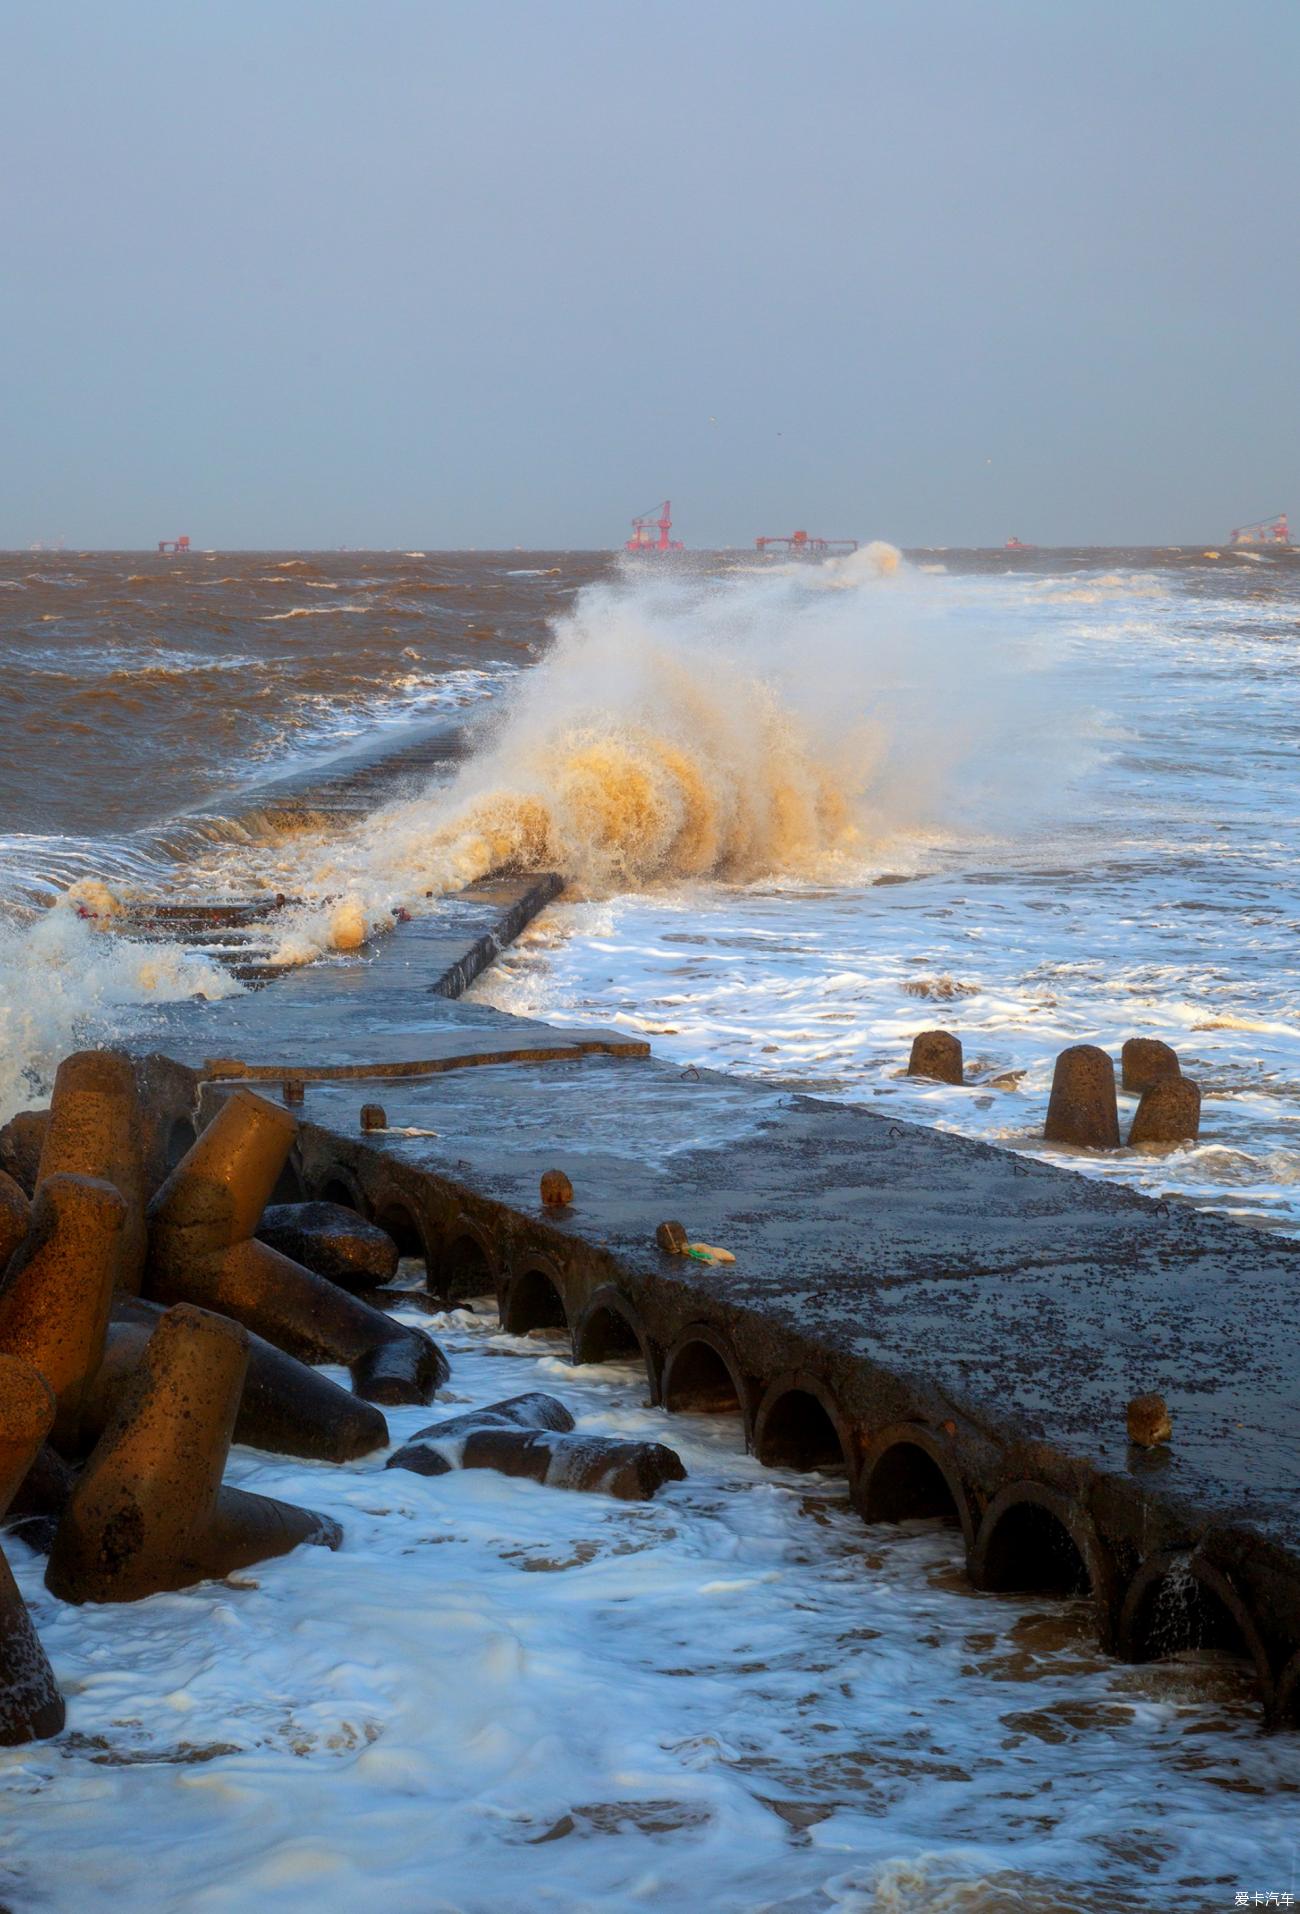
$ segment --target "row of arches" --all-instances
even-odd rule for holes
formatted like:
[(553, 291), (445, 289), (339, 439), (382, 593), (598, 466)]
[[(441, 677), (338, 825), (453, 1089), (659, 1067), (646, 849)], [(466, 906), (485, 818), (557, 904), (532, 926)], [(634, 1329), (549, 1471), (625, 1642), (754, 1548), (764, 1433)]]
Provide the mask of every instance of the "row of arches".
[(392, 1234), (404, 1254), (424, 1259), (430, 1290), (444, 1304), (493, 1293), (503, 1329), (515, 1335), (546, 1331), (569, 1340), (575, 1364), (636, 1360), (644, 1366), (652, 1400), (670, 1412), (737, 1416), (748, 1445), (765, 1465), (846, 1478), (856, 1507), (868, 1523), (937, 1518), (961, 1532), (971, 1581), (980, 1589), (1090, 1599), (1103, 1646), (1130, 1661), (1161, 1659), (1189, 1650), (1215, 1648), (1239, 1655), (1253, 1667), (1269, 1722), (1300, 1728), (1300, 1650), (1278, 1669), (1248, 1605), (1228, 1575), (1194, 1547), (1156, 1552), (1123, 1572), (1082, 1502), (1035, 1480), (1009, 1483), (986, 1504), (965, 1480), (944, 1434), (921, 1422), (897, 1423), (874, 1432), (866, 1444), (823, 1378), (794, 1369), (766, 1379), (749, 1376), (732, 1341), (717, 1323), (690, 1324), (665, 1351), (656, 1348), (634, 1303), (614, 1285), (601, 1286), (571, 1309), (563, 1274), (549, 1255), (531, 1250), (503, 1272), (491, 1241), (471, 1219), (456, 1215), (434, 1240), (410, 1203), (392, 1193), (372, 1205), (346, 1172), (337, 1171), (312, 1193), (358, 1210)]

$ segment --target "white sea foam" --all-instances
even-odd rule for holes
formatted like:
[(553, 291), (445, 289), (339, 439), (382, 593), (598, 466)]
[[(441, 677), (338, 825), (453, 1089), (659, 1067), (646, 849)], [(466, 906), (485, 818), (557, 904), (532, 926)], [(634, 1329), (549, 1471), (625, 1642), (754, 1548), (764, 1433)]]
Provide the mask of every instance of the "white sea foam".
[[(1153, 593), (1144, 577), (1097, 579), (1103, 609), (1072, 596), (1052, 604), (1040, 581), (944, 581), (954, 616), (1032, 636), (1043, 688), (1087, 723), (1092, 758), (1076, 756), (1064, 785), (1036, 753), (1012, 750), (993, 770), (1024, 779), (1023, 800), (972, 814), (960, 795), (976, 783), (982, 759), (956, 779), (959, 800), (933, 828), (888, 839), (834, 881), (644, 888), (592, 904), (559, 907), (475, 989), (497, 1005), (563, 1021), (621, 1023), (649, 1034), (660, 1052), (820, 1090), (1037, 1152), (1055, 1053), (1078, 1040), (1118, 1049), (1128, 1035), (1159, 1035), (1174, 1045), (1204, 1092), (1201, 1149), (1068, 1157), (1075, 1167), (1219, 1206), (1241, 1218), (1300, 1231), (1300, 1001), (1293, 880), (1300, 844), (1291, 755), (1295, 604), (1192, 594), (1181, 580)], [(912, 1035), (938, 1024), (964, 1039), (969, 1082), (959, 1089), (901, 1077)]]
[(158, 1004), (196, 997), (213, 1000), (238, 992), (242, 987), (216, 964), (177, 945), (128, 940), (78, 915), (73, 903), (63, 903), (27, 925), (0, 923), (0, 1122), (27, 1105), (46, 1100), (58, 1060), (83, 1042), (106, 1043), (130, 1029), (135, 1013)]
[(382, 809), (350, 835), (331, 840), (313, 869), (310, 847), (287, 883), (299, 895), (332, 901), (293, 924), (278, 954), (288, 963), (327, 949), (333, 900), (341, 888), (372, 923), (504, 865), (558, 869), (581, 891), (607, 895), (649, 882), (843, 874), (891, 842), (961, 820), (964, 831), (987, 829), (1009, 810), (1051, 812), (1067, 773), (1098, 748), (1076, 697), (1065, 710), (1034, 632), (987, 617), (987, 607), (900, 566), (892, 547), (872, 547), (831, 565), (736, 569), (723, 578), (629, 571), (613, 582), (588, 587), (558, 626), (555, 648), (518, 684), (498, 725), (451, 785)]
[[(835, 1480), (764, 1469), (745, 1453), (736, 1418), (672, 1416), (644, 1406), (645, 1374), (617, 1365), (571, 1370), (551, 1340), (500, 1336), (486, 1319), (461, 1312), (434, 1327), (453, 1358), (448, 1410), (540, 1387), (568, 1402), (583, 1433), (670, 1441), (690, 1472), (648, 1504), (625, 1504), (478, 1471), (431, 1477), (384, 1470), (382, 1454), (343, 1469), (233, 1451), (229, 1480), (335, 1514), (346, 1530), (339, 1554), (305, 1548), (219, 1582), (126, 1605), (71, 1607), (46, 1593), (40, 1560), (15, 1541), (13, 1565), (71, 1705), (67, 1737), (0, 1752), (0, 1789), (12, 1796), (1, 1879), (10, 1904), (69, 1914), (110, 1902), (122, 1914), (349, 1914), (372, 1903), (390, 1914), (512, 1914), (522, 1907), (613, 1914), (642, 1905), (694, 1914), (884, 1914), (916, 1909), (981, 1914), (1107, 1914), (1120, 1905), (1231, 1907), (1233, 1890), (1251, 1884), (1294, 1887), (1287, 1742), (1261, 1738), (1240, 1675), (1212, 1659), (1128, 1669), (1095, 1650), (1086, 1605), (976, 1594), (964, 1581), (958, 1537), (930, 1523), (864, 1528)], [(390, 1410), (393, 1441), (407, 1441), (432, 1411)]]

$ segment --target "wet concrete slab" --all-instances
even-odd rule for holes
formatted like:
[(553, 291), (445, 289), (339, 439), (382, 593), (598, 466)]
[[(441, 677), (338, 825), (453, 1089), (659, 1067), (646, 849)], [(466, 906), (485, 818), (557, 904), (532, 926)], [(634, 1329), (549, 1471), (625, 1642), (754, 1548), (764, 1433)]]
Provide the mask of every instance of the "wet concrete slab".
[(523, 1062), (595, 1052), (627, 1056), (648, 1055), (645, 1040), (599, 1029), (565, 1031), (452, 1002), (560, 891), (558, 877), (495, 878), (439, 901), (433, 914), (402, 923), (361, 952), (282, 972), (271, 987), (208, 1005), (182, 1004), (167, 1007), (151, 1023), (150, 1044), (193, 1068), (250, 1080), (281, 1080), (317, 1076), (429, 1074), (507, 1057)]
[[(713, 1334), (735, 1372), (738, 1405), (762, 1454), (764, 1419), (785, 1394), (824, 1404), (859, 1498), (880, 1447), (909, 1432), (941, 1460), (978, 1577), (987, 1573), (1000, 1509), (1045, 1496), (1086, 1557), (1104, 1637), (1142, 1656), (1167, 1624), (1154, 1595), (1180, 1561), (1233, 1610), (1260, 1671), (1266, 1710), (1281, 1718), (1300, 1646), (1300, 1244), (964, 1138), (783, 1088), (655, 1061), (637, 1035), (546, 1026), (438, 993), (474, 973), (467, 952), (489, 958), (547, 900), (558, 880), (507, 879), (451, 901), (360, 955), (293, 973), (269, 989), (213, 1006), (178, 1006), (149, 1044), (195, 1073), (209, 1111), (235, 1080), (295, 1080), (302, 1118), (296, 1173), (308, 1194), (345, 1194), (424, 1256), (436, 1293), (454, 1295), (451, 1270), (470, 1244), (470, 1276), (510, 1311), (514, 1284), (549, 1284), (538, 1326), (566, 1324), (576, 1356), (601, 1360), (588, 1326), (614, 1308), (634, 1330), (656, 1392), (673, 1349)], [(1173, 1443), (1152, 1452), (1130, 1446), (1124, 1419), (1129, 1399), (1156, 1390), (1168, 1401)], [(713, 1267), (661, 1251), (654, 1232), (667, 1219), (737, 1260)], [(545, 1170), (563, 1169), (575, 1189), (569, 1208), (543, 1208), (538, 1185)], [(361, 1104), (383, 1100), (389, 1130), (362, 1135)]]
[[(1164, 1203), (978, 1143), (849, 1107), (662, 1065), (594, 1058), (530, 1074), (513, 1066), (437, 1082), (385, 1085), (385, 1106), (394, 1127), (437, 1127), (439, 1138), (384, 1139), (383, 1150), (404, 1166), (429, 1170), (474, 1196), (541, 1219), (537, 1183), (544, 1168), (564, 1168), (576, 1189), (572, 1208), (543, 1220), (554, 1237), (599, 1247), (638, 1292), (680, 1292), (669, 1321), (718, 1306), (726, 1321), (756, 1314), (824, 1351), (849, 1404), (897, 1379), (939, 1419), (951, 1409), (997, 1439), (1039, 1443), (1185, 1506), (1189, 1524), (1246, 1520), (1272, 1539), (1300, 1552), (1300, 1246), (1174, 1202)], [(1155, 1455), (1130, 1449), (1125, 1430), (1126, 1401), (1149, 1389), (1165, 1394), (1174, 1420), (1174, 1443)], [(361, 1085), (310, 1086), (303, 1116), (341, 1136), (356, 1135)], [(711, 1268), (662, 1254), (653, 1237), (658, 1222), (679, 1219), (691, 1237), (731, 1249), (736, 1265)], [(861, 1392), (846, 1373), (865, 1363)]]

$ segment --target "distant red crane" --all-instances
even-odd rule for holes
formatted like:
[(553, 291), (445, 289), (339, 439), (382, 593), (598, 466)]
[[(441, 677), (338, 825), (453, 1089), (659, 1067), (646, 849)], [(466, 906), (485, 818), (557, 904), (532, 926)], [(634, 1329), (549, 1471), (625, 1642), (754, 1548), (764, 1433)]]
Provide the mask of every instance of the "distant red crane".
[(756, 540), (756, 547), (759, 552), (765, 552), (774, 547), (784, 547), (788, 555), (797, 557), (808, 556), (821, 556), (849, 553), (858, 550), (858, 541), (854, 539), (827, 539), (820, 537), (812, 537), (804, 530), (797, 530), (792, 534), (783, 536), (761, 535)]
[(158, 540), (158, 551), (160, 555), (170, 553), (188, 553), (190, 549), (190, 539), (188, 535), (182, 535), (174, 540)]
[(672, 541), (669, 536), (672, 525), (670, 500), (665, 500), (652, 512), (632, 518), (633, 536), (626, 542), (625, 550), (636, 553), (679, 551), (685, 549), (681, 541)]

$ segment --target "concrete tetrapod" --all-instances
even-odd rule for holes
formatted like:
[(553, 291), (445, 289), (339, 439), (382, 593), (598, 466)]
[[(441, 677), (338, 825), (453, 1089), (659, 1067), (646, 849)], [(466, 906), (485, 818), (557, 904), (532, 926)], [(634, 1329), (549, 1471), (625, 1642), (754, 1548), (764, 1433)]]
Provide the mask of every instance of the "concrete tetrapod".
[(0, 1276), (30, 1228), (30, 1203), (24, 1191), (12, 1177), (0, 1170)]
[(656, 1443), (488, 1426), (470, 1432), (453, 1446), (460, 1452), (454, 1457), (431, 1444), (410, 1443), (394, 1454), (386, 1466), (407, 1468), (425, 1475), (443, 1474), (458, 1468), (489, 1468), (510, 1476), (523, 1476), (552, 1487), (608, 1494), (620, 1499), (650, 1499), (665, 1482), (685, 1479), (687, 1473), (676, 1451)]
[(489, 1468), (511, 1476), (524, 1476), (553, 1487), (609, 1494), (622, 1499), (650, 1499), (666, 1481), (685, 1479), (686, 1472), (676, 1452), (661, 1444), (574, 1434), (572, 1415), (559, 1400), (541, 1393), (528, 1393), (430, 1425), (392, 1455), (385, 1466), (405, 1468), (423, 1475), (440, 1475), (459, 1469)]
[(73, 1468), (46, 1442), (42, 1444), (17, 1489), (3, 1519), (3, 1528), (17, 1534), (33, 1550), (47, 1555), (52, 1545), (58, 1522), (71, 1494), (75, 1478)]
[(397, 1322), (252, 1237), (296, 1136), (296, 1120), (283, 1108), (242, 1089), (234, 1092), (152, 1199), (149, 1211), (150, 1231), (146, 1292), (160, 1303), (190, 1302), (228, 1315), (305, 1363), (340, 1362), (350, 1367), (358, 1395), (387, 1405), (429, 1401), (450, 1370), (444, 1355), (424, 1333)]
[[(9, 1746), (58, 1734), (64, 1725), (65, 1711), (50, 1666), (5, 1558), (0, 1554), (0, 1745)], [(41, 1375), (17, 1358), (0, 1357), (0, 1516), (6, 1512), (53, 1420), (56, 1406), (53, 1393)]]
[[(247, 1332), (250, 1358), (234, 1431), (234, 1441), (269, 1452), (340, 1463), (358, 1458), (388, 1445), (389, 1433), (383, 1412), (251, 1332)], [(109, 1326), (103, 1359), (83, 1405), (84, 1427), (96, 1438), (106, 1428), (129, 1374), (139, 1360), (164, 1310), (139, 1298), (118, 1297)]]
[(124, 1386), (109, 1423), (89, 1459), (61, 1519), (45, 1577), (51, 1592), (71, 1602), (133, 1600), (230, 1572), (307, 1542), (337, 1548), (342, 1534), (335, 1522), (307, 1510), (222, 1486), (222, 1475), (235, 1423), (248, 1360), (246, 1333), (234, 1321), (182, 1304), (164, 1313)]
[(1181, 1076), (1181, 1066), (1177, 1053), (1171, 1046), (1159, 1039), (1138, 1037), (1126, 1040), (1121, 1050), (1121, 1077), (1124, 1090), (1140, 1095), (1157, 1083)]
[(390, 1235), (352, 1210), (329, 1200), (270, 1205), (261, 1216), (256, 1231), (257, 1239), (352, 1293), (387, 1286), (397, 1273), (400, 1258), (398, 1246)]
[(1045, 1141), (1085, 1147), (1118, 1148), (1120, 1143), (1114, 1065), (1108, 1054), (1098, 1047), (1081, 1043), (1064, 1050), (1057, 1056), (1044, 1132)]
[(959, 1085), (964, 1082), (963, 1048), (960, 1041), (954, 1034), (941, 1030), (928, 1030), (917, 1034), (912, 1043), (906, 1074)]
[(1155, 1082), (1143, 1093), (1131, 1125), (1128, 1140), (1130, 1147), (1153, 1144), (1168, 1145), (1197, 1141), (1199, 1134), (1201, 1094), (1198, 1083), (1181, 1075)]
[(117, 1285), (135, 1294), (141, 1287), (147, 1236), (144, 1211), (147, 1193), (142, 1146), (142, 1111), (133, 1065), (125, 1054), (110, 1050), (89, 1050), (71, 1054), (58, 1066), (37, 1173), (37, 1187), (50, 1176), (65, 1173), (103, 1179), (119, 1191), (127, 1210), (118, 1246)]
[(0, 1128), (0, 1170), (12, 1178), (29, 1198), (33, 1195), (49, 1117), (48, 1110), (33, 1110), (18, 1113)]
[(58, 1404), (51, 1441), (63, 1453), (79, 1452), (82, 1398), (101, 1360), (127, 1207), (118, 1191), (106, 1181), (73, 1175), (50, 1176), (38, 1189), (29, 1234), (11, 1260), (0, 1302), (0, 1349), (37, 1367), (53, 1389)]

